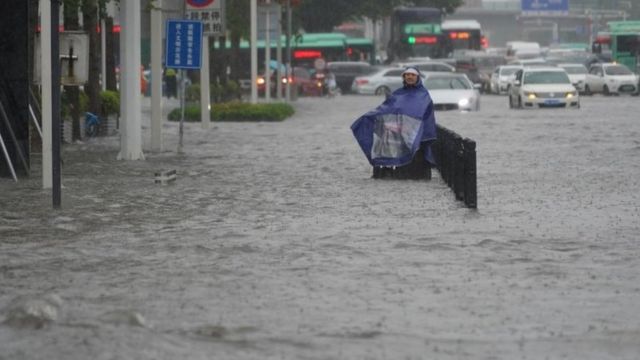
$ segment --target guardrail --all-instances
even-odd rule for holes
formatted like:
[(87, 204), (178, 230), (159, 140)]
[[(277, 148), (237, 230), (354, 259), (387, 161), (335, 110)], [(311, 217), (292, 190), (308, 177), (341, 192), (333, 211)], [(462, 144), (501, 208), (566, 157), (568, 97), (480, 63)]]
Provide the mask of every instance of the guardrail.
[(461, 136), (453, 131), (437, 124), (437, 139), (431, 146), (433, 152), (436, 160), (437, 168), (440, 173), (442, 178), (453, 191), (457, 200), (463, 201), (468, 208), (477, 208), (477, 182), (476, 159), (476, 141)]

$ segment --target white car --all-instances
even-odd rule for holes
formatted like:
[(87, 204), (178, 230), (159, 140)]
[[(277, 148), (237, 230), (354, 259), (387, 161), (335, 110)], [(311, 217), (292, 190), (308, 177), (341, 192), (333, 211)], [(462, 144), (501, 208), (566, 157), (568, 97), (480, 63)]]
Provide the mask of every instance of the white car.
[(615, 94), (632, 94), (637, 92), (638, 82), (638, 77), (625, 66), (621, 64), (613, 63), (597, 63), (590, 66), (586, 79), (585, 93), (590, 94), (600, 92), (606, 95)]
[(455, 72), (456, 68), (451, 65), (441, 61), (437, 61), (429, 60), (431, 61), (415, 62), (405, 62), (397, 63), (396, 66), (404, 68), (409, 67), (413, 67), (417, 68), (421, 72)]
[(560, 63), (556, 66), (563, 68), (567, 73), (572, 83), (579, 93), (584, 93), (585, 89), (587, 73), (588, 73), (587, 68), (583, 64), (569, 63)]
[(522, 69), (522, 66), (516, 65), (503, 65), (495, 68), (491, 76), (490, 83), (490, 89), (491, 93), (500, 94), (507, 93), (510, 84), (513, 76), (518, 70)]
[(401, 88), (403, 85), (402, 73), (404, 72), (405, 68), (391, 67), (393, 68), (386, 67), (388, 68), (383, 68), (368, 75), (355, 77), (352, 84), (351, 90), (357, 94), (372, 95), (384, 95), (389, 94), (397, 89)]
[(569, 108), (580, 108), (580, 101), (578, 92), (571, 82), (567, 73), (564, 69), (557, 67), (526, 67), (516, 73), (515, 78), (509, 91), (509, 108), (515, 108), (560, 107)]
[(457, 73), (432, 72), (426, 73), (423, 80), (425, 88), (428, 90), (433, 102), (435, 110), (450, 110), (477, 111), (480, 107), (480, 94), (478, 90), (480, 84), (474, 85), (465, 74)]

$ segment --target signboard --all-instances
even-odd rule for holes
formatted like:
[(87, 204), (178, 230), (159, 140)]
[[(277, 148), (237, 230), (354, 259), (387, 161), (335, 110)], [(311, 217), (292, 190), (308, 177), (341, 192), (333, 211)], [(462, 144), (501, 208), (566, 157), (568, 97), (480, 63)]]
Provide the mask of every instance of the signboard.
[(203, 34), (209, 36), (220, 36), (224, 35), (226, 31), (225, 24), (225, 13), (224, 0), (186, 0), (186, 18), (193, 21), (199, 21), (203, 23)]
[(203, 24), (199, 21), (177, 20), (167, 20), (166, 29), (166, 54), (165, 63), (167, 68), (186, 69), (200, 69), (201, 65), (201, 56)]
[(569, 11), (569, 0), (521, 0), (521, 7), (523, 15), (568, 15)]
[[(60, 33), (59, 40), (59, 49), (61, 77), (61, 84), (69, 86), (79, 86), (83, 85), (88, 81), (89, 67), (89, 37), (88, 33), (80, 31), (65, 31)], [(34, 47), (35, 53), (34, 70), (34, 80), (37, 84), (41, 84), (41, 75), (40, 60), (41, 56), (40, 49), (40, 34), (36, 34), (36, 43)]]
[[(280, 33), (279, 31), (279, 27), (281, 23), (281, 14), (282, 12), (280, 4), (273, 3), (272, 4), (258, 5), (258, 17), (257, 36), (258, 40), (265, 40), (267, 32), (268, 30), (271, 41), (275, 41), (278, 37)], [(267, 29), (267, 23), (266, 19), (268, 14), (269, 16), (269, 29)]]

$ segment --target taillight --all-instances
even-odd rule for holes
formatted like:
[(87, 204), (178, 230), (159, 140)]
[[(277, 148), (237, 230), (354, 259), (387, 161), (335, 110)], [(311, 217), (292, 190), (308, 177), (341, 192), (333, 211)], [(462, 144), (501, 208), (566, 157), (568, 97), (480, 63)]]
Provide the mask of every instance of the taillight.
[(363, 85), (367, 84), (370, 82), (366, 79), (355, 79), (356, 84), (360, 86)]

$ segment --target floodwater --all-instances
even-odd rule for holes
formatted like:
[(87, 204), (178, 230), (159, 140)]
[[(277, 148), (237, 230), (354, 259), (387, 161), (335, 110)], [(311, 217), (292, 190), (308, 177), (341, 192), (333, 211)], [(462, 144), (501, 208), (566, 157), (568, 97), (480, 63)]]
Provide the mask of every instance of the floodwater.
[[(177, 124), (165, 124), (165, 152), (145, 152), (145, 161), (116, 161), (120, 139), (112, 136), (64, 146), (62, 210), (52, 211), (50, 192), (41, 189), (40, 169), (35, 164), (32, 177), (15, 184), (9, 179), (0, 179), (0, 360), (19, 359), (577, 359), (640, 359), (640, 120), (640, 97), (583, 97), (581, 110), (508, 110), (506, 97), (484, 96), (480, 113), (437, 113), (437, 122), (477, 141), (478, 177), (478, 210), (465, 209), (435, 172), (432, 181), (375, 180), (348, 127), (358, 116), (383, 101), (377, 97), (343, 96), (332, 99), (304, 98), (295, 103), (297, 114), (282, 123), (215, 123), (206, 131), (197, 124), (186, 124), (184, 153), (177, 154)], [(154, 184), (155, 171), (176, 170), (178, 179), (172, 184)], [(143, 115), (145, 149), (149, 142), (148, 103)]]

